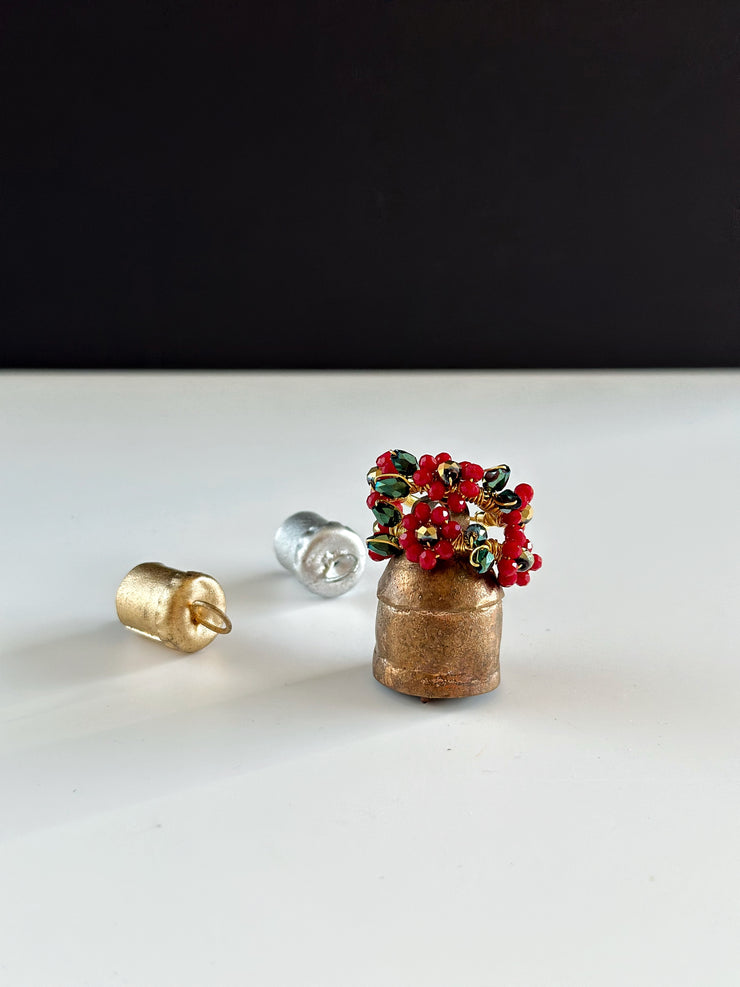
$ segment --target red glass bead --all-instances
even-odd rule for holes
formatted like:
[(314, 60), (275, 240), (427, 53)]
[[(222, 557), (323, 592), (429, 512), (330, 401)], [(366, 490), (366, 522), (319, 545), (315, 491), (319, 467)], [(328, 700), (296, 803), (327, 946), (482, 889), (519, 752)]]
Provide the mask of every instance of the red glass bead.
[(374, 530), (378, 533), (388, 533), (390, 529), (386, 526), (379, 523), (377, 523)]
[(483, 478), (484, 472), (483, 468), (477, 464), (465, 462), (462, 473), (464, 480), (479, 481)]
[(419, 461), (419, 465), (421, 469), (432, 471), (436, 468), (436, 461), (434, 456), (428, 455), (423, 455)]
[(448, 496), (447, 501), (449, 509), (454, 513), (462, 513), (465, 508), (465, 498), (458, 493), (450, 493)]
[(404, 550), (408, 549), (410, 545), (416, 543), (416, 537), (414, 533), (406, 530), (401, 533), (398, 538), (399, 544)]
[(421, 524), (429, 520), (431, 513), (431, 508), (427, 502), (417, 502), (414, 506), (413, 510), (414, 514)]
[(542, 558), (539, 554), (534, 554), (534, 560), (533, 564), (531, 568), (532, 571), (536, 571), (540, 569), (542, 565)]
[(442, 529), (442, 534), (444, 538), (453, 541), (458, 537), (461, 531), (461, 526), (459, 522), (455, 521), (449, 521)]
[(401, 522), (402, 525), (406, 530), (411, 531), (415, 530), (421, 522), (417, 515), (410, 514), (405, 516), (404, 516)]
[(416, 470), (413, 475), (413, 479), (415, 484), (420, 487), (426, 487), (432, 480), (432, 474), (430, 471), (423, 469)]
[(368, 495), (366, 502), (368, 507), (372, 509), (377, 502), (380, 498), (380, 493), (379, 495), (375, 490)]
[(514, 560), (503, 558), (498, 563), (498, 569), (499, 575), (512, 575), (516, 576), (518, 573)]
[(526, 483), (520, 483), (514, 488), (514, 492), (521, 499), (523, 507), (530, 503), (533, 497), (534, 491), (532, 486)]
[(372, 551), (368, 551), (368, 554), (371, 559), (375, 561), (387, 561), (387, 558), (376, 553)]
[(503, 587), (508, 587), (516, 584), (517, 578), (517, 574), (503, 574), (499, 573), (498, 578), (499, 584)]
[(411, 543), (406, 550), (406, 556), (412, 563), (419, 563), (422, 547), (418, 542)]
[(504, 536), (505, 540), (518, 544), (523, 548), (527, 543), (528, 539), (526, 533), (520, 528), (516, 526), (507, 525), (504, 531)]
[(522, 521), (521, 510), (513, 510), (505, 515), (506, 525), (520, 525)]
[(454, 554), (454, 549), (451, 543), (448, 541), (443, 540), (438, 543), (436, 547), (436, 552), (438, 557), (445, 560), (452, 558)]
[(529, 584), (530, 580), (530, 576), (529, 572), (523, 572), (518, 574), (516, 579), (517, 585), (521, 586), (525, 586)]
[(458, 489), (461, 495), (470, 500), (474, 499), (480, 492), (479, 488), (475, 482), (471, 480), (463, 480), (460, 484)]
[(390, 451), (387, 451), (377, 457), (376, 461), (376, 465), (381, 468), (385, 465), (386, 460), (390, 458)]
[(429, 570), (433, 569), (437, 562), (437, 556), (432, 550), (423, 550), (419, 557), (419, 563), (422, 569)]
[(431, 518), (434, 523), (438, 525), (444, 525), (449, 519), (449, 511), (441, 504), (433, 508), (431, 514)]
[(428, 489), (429, 491), (429, 496), (433, 499), (438, 500), (445, 496), (446, 490), (444, 483), (440, 480), (435, 480), (430, 485)]
[(514, 559), (518, 558), (521, 552), (521, 546), (518, 542), (505, 539), (502, 546), (503, 557), (507, 559)]
[(452, 461), (452, 458), (450, 454), (445, 452), (442, 452), (435, 456), (434, 458), (437, 466), (444, 462)]

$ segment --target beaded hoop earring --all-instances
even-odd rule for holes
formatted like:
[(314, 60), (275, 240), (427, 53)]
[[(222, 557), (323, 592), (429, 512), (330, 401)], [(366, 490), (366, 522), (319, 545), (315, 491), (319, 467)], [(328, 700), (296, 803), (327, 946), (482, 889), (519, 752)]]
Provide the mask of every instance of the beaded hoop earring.
[[(456, 555), (465, 556), (477, 575), (495, 574), (500, 586), (528, 585), (531, 571), (541, 568), (542, 558), (534, 553), (524, 529), (533, 516), (532, 504), (533, 488), (524, 482), (509, 490), (510, 468), (504, 464), (487, 469), (467, 461), (455, 462), (448, 453), (416, 457), (402, 449), (382, 453), (366, 476), (372, 490), (366, 501), (376, 518), (372, 536), (367, 539), (368, 554), (372, 560), (383, 561), (405, 553), (407, 559), (428, 571)], [(490, 537), (488, 528), (503, 528), (503, 542)], [(479, 510), (471, 516), (468, 505), (472, 505)]]

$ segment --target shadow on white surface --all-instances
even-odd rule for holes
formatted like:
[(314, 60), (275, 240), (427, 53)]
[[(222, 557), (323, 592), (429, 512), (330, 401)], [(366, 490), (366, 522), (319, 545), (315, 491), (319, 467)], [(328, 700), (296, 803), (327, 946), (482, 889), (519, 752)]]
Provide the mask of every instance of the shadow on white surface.
[[(234, 622), (236, 633), (213, 642), (205, 649), (190, 655), (184, 655), (123, 627), (114, 617), (103, 624), (71, 634), (66, 630), (5, 650), (0, 663), (0, 679), (11, 704), (20, 696), (42, 695), (49, 690), (60, 689), (69, 690), (127, 676), (150, 673), (159, 667), (171, 664), (181, 667), (185, 663), (235, 672), (252, 667), (260, 689), (282, 683), (285, 673), (311, 667), (313, 657), (321, 658), (320, 648), (315, 656), (307, 652), (310, 634), (300, 637), (300, 646), (291, 647), (275, 633), (280, 621), (298, 614), (305, 621), (305, 609), (313, 610), (315, 617), (332, 622), (339, 614), (337, 602), (312, 594), (286, 571), (271, 571), (254, 574), (240, 582), (225, 583), (229, 613), (239, 613)], [(254, 636), (257, 618), (266, 621), (276, 648), (266, 649), (264, 633), (259, 641)], [(366, 603), (355, 593), (354, 605)], [(345, 617), (348, 600), (343, 598), (341, 604)]]
[[(0, 760), (0, 784), (5, 795), (0, 821), (0, 838), (5, 840), (103, 812), (262, 769), (291, 760), (309, 758), (338, 747), (346, 747), (365, 739), (426, 724), (431, 706), (387, 690), (373, 679), (368, 660), (328, 673), (210, 703), (165, 711), (160, 702), (136, 688), (127, 721), (114, 724), (115, 712), (106, 708), (106, 700), (98, 696), (92, 709), (89, 703), (28, 712), (24, 732)], [(63, 716), (77, 728), (65, 737), (56, 720)], [(40, 649), (42, 669), (50, 662), (51, 644)], [(122, 658), (117, 669), (135, 670)], [(79, 676), (87, 674), (87, 662), (80, 663)]]
[(127, 675), (133, 675), (176, 660), (180, 657), (177, 653), (143, 636), (125, 632), (121, 625), (112, 620), (105, 624), (83, 632), (41, 639), (4, 655), (2, 661), (2, 679), (5, 686), (19, 691), (37, 691), (58, 687), (68, 688)]

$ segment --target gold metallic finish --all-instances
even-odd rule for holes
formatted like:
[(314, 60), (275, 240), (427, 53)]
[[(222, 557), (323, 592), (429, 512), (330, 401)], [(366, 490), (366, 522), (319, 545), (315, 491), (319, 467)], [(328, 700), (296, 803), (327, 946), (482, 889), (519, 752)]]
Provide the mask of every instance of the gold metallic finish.
[(506, 517), (494, 502), (494, 494), (490, 494), (482, 490), (470, 502), (483, 510), (485, 520), (479, 522), (488, 527), (493, 526), (505, 526), (507, 522)]
[(485, 544), (493, 555), (496, 562), (500, 561), (502, 557), (503, 546), (502, 543), (494, 539), (489, 539)]
[(453, 548), (456, 553), (460, 553), (466, 550), (467, 546), (466, 541), (465, 531), (461, 531), (460, 535), (457, 536), (452, 543), (453, 544)]
[(190, 610), (194, 621), (218, 634), (228, 634), (232, 629), (232, 625), (230, 619), (220, 609), (205, 601), (199, 600), (190, 604)]
[(498, 687), (503, 591), (493, 577), (477, 575), (464, 557), (456, 557), (437, 566), (433, 572), (426, 572), (403, 555), (390, 560), (379, 581), (376, 626), (376, 645), (373, 657), (373, 672), (378, 681), (396, 691), (426, 699), (461, 697), (489, 692)]
[(143, 563), (131, 570), (121, 582), (116, 595), (116, 611), (121, 622), (130, 629), (180, 652), (191, 653), (199, 650), (213, 641), (217, 634), (229, 633), (232, 627), (231, 622), (225, 613), (226, 603), (223, 589), (213, 577), (199, 572), (177, 570), (159, 563)]
[(436, 526), (429, 524), (425, 524), (419, 526), (416, 530), (416, 537), (421, 544), (435, 544), (439, 539), (439, 533)]

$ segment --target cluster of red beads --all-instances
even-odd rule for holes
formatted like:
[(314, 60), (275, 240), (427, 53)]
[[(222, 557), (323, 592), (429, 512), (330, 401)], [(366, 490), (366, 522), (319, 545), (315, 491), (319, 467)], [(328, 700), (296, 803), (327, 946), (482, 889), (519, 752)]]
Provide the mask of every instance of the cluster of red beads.
[[(403, 533), (399, 536), (399, 543), (410, 561), (417, 562), (425, 570), (432, 570), (439, 560), (447, 560), (452, 558), (454, 554), (453, 542), (461, 532), (460, 523), (450, 519), (449, 510), (442, 504), (431, 505), (425, 501), (415, 504), (412, 512), (404, 517), (401, 523), (404, 529)], [(440, 537), (434, 545), (426, 547), (419, 539), (419, 532), (428, 524), (434, 525), (440, 531)]]
[(444, 483), (436, 477), (437, 467), (446, 462), (452, 462), (452, 457), (449, 453), (443, 452), (436, 456), (426, 455), (422, 456), (419, 461), (419, 468), (413, 475), (414, 483), (419, 487), (426, 489), (430, 498), (437, 501), (447, 495), (447, 503), (452, 513), (459, 513), (463, 511), (467, 500), (473, 500), (479, 493), (478, 481), (483, 478), (484, 472), (483, 468), (478, 465), (466, 461), (458, 463), (461, 469), (461, 480), (455, 492), (447, 493), (447, 489)]
[[(405, 514), (400, 523), (402, 530), (398, 536), (398, 544), (410, 561), (417, 563), (425, 570), (433, 569), (439, 560), (450, 560), (455, 554), (454, 543), (461, 532), (461, 525), (450, 518), (450, 513), (463, 513), (468, 501), (474, 501), (481, 492), (480, 481), (484, 479), (485, 471), (480, 465), (466, 461), (459, 461), (460, 477), (451, 490), (439, 477), (439, 467), (453, 459), (449, 453), (443, 452), (435, 456), (425, 455), (418, 460), (418, 468), (412, 476), (415, 486), (426, 493), (430, 501), (417, 501), (409, 514)], [(532, 500), (534, 492), (530, 484), (522, 483), (513, 488), (522, 506), (507, 513), (501, 557), (497, 563), (498, 581), (502, 586), (527, 585), (530, 581), (529, 571), (520, 571), (522, 552), (530, 554), (531, 546), (525, 532), (521, 512)], [(376, 464), (382, 474), (395, 474), (396, 470), (391, 451), (387, 451), (377, 458)], [(380, 501), (387, 501), (403, 514), (403, 499), (394, 500), (372, 491), (367, 499), (367, 506), (372, 509)], [(436, 540), (430, 537), (425, 544), (424, 529), (427, 525), (436, 528)], [(530, 571), (537, 571), (542, 565), (542, 557), (534, 553)], [(370, 550), (369, 557), (377, 561), (387, 561), (387, 557)], [(376, 522), (376, 532), (384, 534), (390, 533), (389, 527)]]
[(387, 451), (376, 458), (376, 464), (382, 473), (395, 473), (395, 466), (392, 459), (392, 455), (390, 451)]
[[(499, 584), (505, 587), (516, 584), (522, 586), (527, 585), (530, 581), (530, 571), (520, 572), (517, 567), (516, 561), (521, 555), (523, 550), (532, 548), (522, 525), (521, 509), (510, 511), (506, 518), (507, 523), (504, 529), (504, 540), (502, 546), (502, 556), (497, 565)], [(523, 483), (515, 486), (514, 491), (522, 502), (522, 507), (526, 507), (531, 502), (534, 492), (529, 484)], [(531, 567), (531, 571), (537, 571), (542, 565), (542, 557), (534, 553), (534, 561)]]

